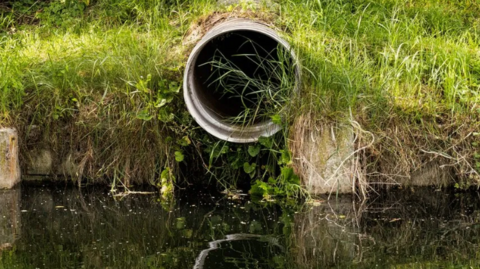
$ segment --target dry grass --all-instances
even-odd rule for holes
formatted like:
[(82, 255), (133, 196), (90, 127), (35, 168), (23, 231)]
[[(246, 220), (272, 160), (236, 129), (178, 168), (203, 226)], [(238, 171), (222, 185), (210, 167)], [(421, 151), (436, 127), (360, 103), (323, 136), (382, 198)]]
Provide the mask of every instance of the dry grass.
[[(424, 185), (445, 186), (458, 183), (462, 186), (476, 185), (480, 184), (480, 178), (478, 172), (472, 164), (471, 157), (476, 150), (475, 146), (475, 139), (473, 135), (480, 126), (478, 122), (470, 118), (464, 118), (459, 125), (458, 119), (440, 119), (425, 121), (420, 124), (408, 122), (393, 115), (390, 120), (380, 129), (375, 130), (376, 138), (376, 143), (365, 151), (362, 157), (366, 168), (366, 173), (369, 183), (381, 186), (404, 185)], [(430, 172), (435, 175), (427, 176)], [(417, 177), (423, 175), (422, 180)]]

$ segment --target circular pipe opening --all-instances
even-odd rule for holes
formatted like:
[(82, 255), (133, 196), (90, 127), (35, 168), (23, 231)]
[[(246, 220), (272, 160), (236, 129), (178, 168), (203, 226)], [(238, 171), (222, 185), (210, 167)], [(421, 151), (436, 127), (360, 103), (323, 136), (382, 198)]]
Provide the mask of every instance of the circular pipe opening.
[(246, 20), (233, 20), (221, 24), (210, 30), (196, 46), (193, 50), (188, 60), (184, 77), (184, 95), (188, 110), (200, 126), (211, 134), (219, 138), (230, 142), (245, 143), (257, 141), (259, 137), (272, 135), (280, 130), (280, 126), (273, 123), (270, 117), (281, 112), (288, 102), (297, 87), (299, 78), (299, 71), (295, 56), (290, 50), (289, 44), (279, 36), (276, 32), (262, 24)]

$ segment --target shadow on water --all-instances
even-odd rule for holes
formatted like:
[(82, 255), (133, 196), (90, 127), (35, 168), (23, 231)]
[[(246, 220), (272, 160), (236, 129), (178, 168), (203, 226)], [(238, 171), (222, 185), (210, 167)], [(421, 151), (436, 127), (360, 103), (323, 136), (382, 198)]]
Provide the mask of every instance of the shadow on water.
[(65, 188), (43, 188), (23, 186), (21, 190), (0, 192), (0, 268), (249, 268), (393, 268), (480, 267), (480, 198), (478, 193), (456, 193), (436, 192), (429, 188), (395, 192), (361, 203), (346, 195), (330, 202), (318, 200), (313, 204), (301, 205), (273, 205), (252, 202), (247, 199), (229, 199), (220, 194), (185, 193), (170, 203), (164, 203), (156, 196), (132, 196), (116, 201), (104, 190)]

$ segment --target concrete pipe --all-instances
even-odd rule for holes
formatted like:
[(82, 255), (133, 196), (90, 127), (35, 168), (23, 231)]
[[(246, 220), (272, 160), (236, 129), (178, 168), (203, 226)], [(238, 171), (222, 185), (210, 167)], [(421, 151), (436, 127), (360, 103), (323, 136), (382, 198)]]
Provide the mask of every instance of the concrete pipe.
[[(263, 24), (244, 19), (235, 19), (220, 24), (214, 27), (197, 43), (189, 57), (184, 75), (184, 97), (188, 110), (198, 124), (205, 130), (216, 137), (226, 141), (238, 143), (256, 142), (260, 136), (268, 137), (279, 131), (281, 127), (273, 123), (269, 117), (253, 120), (247, 124), (233, 122), (228, 119), (237, 117), (246, 107), (252, 111), (266, 103), (263, 99), (249, 99), (249, 103), (244, 102), (243, 98), (249, 95), (256, 94), (259, 90), (252, 86), (247, 82), (233, 78), (229, 82), (239, 89), (236, 94), (226, 91), (222, 93), (217, 89), (224, 87), (223, 78), (237, 74), (243, 77), (254, 76), (258, 79), (271, 82), (270, 73), (259, 67), (259, 60), (252, 59), (253, 55), (257, 57), (269, 57), (273, 59), (272, 63), (278, 63), (282, 61), (289, 61), (292, 68), (290, 73), (285, 75), (292, 77), (294, 81), (287, 97), (291, 98), (293, 93), (297, 91), (300, 77), (300, 71), (295, 54), (291, 51), (288, 43), (277, 34), (277, 32)], [(223, 70), (219, 71), (221, 63), (213, 64), (212, 57), (220, 56), (231, 66), (236, 68), (235, 72)], [(281, 48), (288, 57), (282, 57), (277, 54)], [(284, 105), (290, 103), (285, 100)], [(255, 44), (260, 44), (256, 49)], [(245, 57), (235, 57), (240, 55)]]

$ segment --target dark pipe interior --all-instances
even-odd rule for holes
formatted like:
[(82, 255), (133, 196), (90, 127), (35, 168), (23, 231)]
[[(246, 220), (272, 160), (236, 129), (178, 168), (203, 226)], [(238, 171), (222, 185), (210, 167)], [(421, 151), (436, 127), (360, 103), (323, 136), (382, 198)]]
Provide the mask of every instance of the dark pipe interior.
[[(225, 93), (219, 83), (220, 82), (213, 83), (218, 77), (223, 75), (227, 72), (222, 69), (216, 69), (210, 64), (204, 64), (212, 61), (213, 57), (223, 55), (225, 61), (230, 61), (246, 74), (250, 77), (263, 78), (267, 79), (272, 77), (265, 70), (259, 69), (257, 64), (245, 57), (240, 55), (253, 54), (257, 53), (262, 58), (267, 58), (273, 61), (278, 61), (277, 48), (280, 44), (270, 37), (261, 33), (253, 31), (240, 30), (226, 33), (213, 39), (205, 45), (199, 54), (194, 65), (194, 70), (195, 86), (198, 91), (200, 101), (212, 110), (216, 114), (224, 119), (238, 116), (245, 108), (241, 98), (235, 96), (235, 94)], [(256, 109), (258, 105), (257, 99), (253, 97), (252, 102), (247, 103), (247, 108)], [(247, 93), (258, 90), (256, 87), (249, 87), (245, 93)], [(245, 85), (239, 85), (234, 87), (241, 93)], [(261, 107), (265, 108), (266, 104), (262, 102)]]

